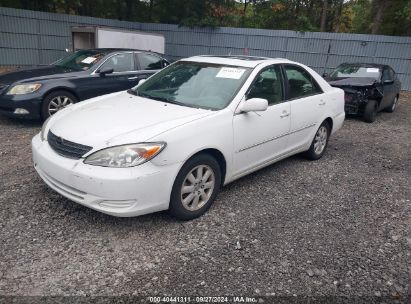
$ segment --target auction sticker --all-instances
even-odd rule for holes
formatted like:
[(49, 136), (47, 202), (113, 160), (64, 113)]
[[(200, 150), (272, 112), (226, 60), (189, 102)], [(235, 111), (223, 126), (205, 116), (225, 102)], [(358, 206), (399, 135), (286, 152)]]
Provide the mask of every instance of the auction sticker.
[(243, 74), (245, 71), (245, 69), (241, 69), (229, 67), (224, 67), (217, 73), (216, 77), (219, 78), (239, 79), (240, 79)]
[(84, 59), (80, 62), (87, 64), (90, 64), (96, 60), (96, 58), (94, 57), (88, 57)]
[(377, 68), (367, 68), (367, 72), (374, 73), (378, 73), (379, 71), (379, 69)]

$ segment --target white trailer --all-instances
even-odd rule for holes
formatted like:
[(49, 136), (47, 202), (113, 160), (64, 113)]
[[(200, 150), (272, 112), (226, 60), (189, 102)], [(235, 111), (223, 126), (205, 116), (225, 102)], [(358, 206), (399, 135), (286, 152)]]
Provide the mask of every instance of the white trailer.
[(76, 26), (71, 28), (72, 38), (72, 50), (96, 48), (127, 48), (154, 52), (164, 54), (165, 50), (165, 39), (163, 35), (155, 33), (150, 33), (138, 31), (133, 31), (120, 29), (95, 26)]

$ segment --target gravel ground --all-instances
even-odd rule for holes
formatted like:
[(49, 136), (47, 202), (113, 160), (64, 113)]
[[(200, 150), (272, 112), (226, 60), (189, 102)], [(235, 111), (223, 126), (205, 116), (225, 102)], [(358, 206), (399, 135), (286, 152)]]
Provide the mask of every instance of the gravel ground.
[(205, 216), (190, 222), (179, 222), (162, 213), (133, 218), (115, 218), (99, 213), (67, 200), (46, 187), (32, 168), (30, 144), (31, 137), (40, 130), (40, 123), (19, 121), (0, 117), (0, 204), (0, 242), (0, 295), (141, 295), (145, 296), (164, 295), (184, 296), (189, 295), (215, 296), (228, 295), (266, 296), (345, 296), (353, 299), (361, 296), (367, 299), (382, 297), (396, 298), (405, 301), (411, 287), (411, 203), (411, 155), (411, 93), (403, 92), (396, 113), (381, 113), (374, 124), (370, 125), (356, 119), (348, 119), (342, 129), (331, 138), (326, 155), (320, 161), (310, 162), (298, 156), (280, 162), (226, 186), (209, 212)]

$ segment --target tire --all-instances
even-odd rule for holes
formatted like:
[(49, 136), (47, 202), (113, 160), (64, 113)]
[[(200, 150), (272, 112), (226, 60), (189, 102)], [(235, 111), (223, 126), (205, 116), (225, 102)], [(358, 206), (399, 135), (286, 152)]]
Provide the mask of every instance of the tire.
[(206, 212), (211, 206), (221, 187), (221, 170), (219, 165), (215, 158), (207, 154), (200, 154), (193, 157), (186, 162), (181, 169), (176, 178), (173, 186), (170, 201), (169, 213), (176, 218), (182, 220), (191, 220), (200, 216)]
[(70, 104), (74, 104), (74, 103), (78, 102), (77, 98), (71, 93), (67, 91), (61, 90), (57, 91), (52, 92), (45, 96), (42, 103), (41, 110), (41, 116), (43, 120), (45, 120), (56, 112)]
[(321, 158), (325, 152), (326, 148), (327, 148), (331, 130), (330, 124), (326, 121), (324, 121), (320, 126), (317, 131), (314, 137), (310, 147), (308, 151), (305, 154), (306, 158), (310, 160), (317, 160)]
[(365, 122), (370, 123), (374, 122), (376, 119), (377, 114), (378, 110), (378, 104), (376, 100), (368, 100), (368, 102), (365, 108), (363, 119)]
[(385, 109), (385, 111), (390, 113), (394, 112), (398, 104), (398, 95), (396, 95), (393, 100), (390, 106)]

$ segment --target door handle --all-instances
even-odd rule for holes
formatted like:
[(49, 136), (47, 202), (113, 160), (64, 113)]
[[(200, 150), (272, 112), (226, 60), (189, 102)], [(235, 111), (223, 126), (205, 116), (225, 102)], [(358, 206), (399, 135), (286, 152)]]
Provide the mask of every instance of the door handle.
[(135, 77), (129, 77), (128, 80), (134, 80), (140, 78), (137, 76), (133, 76)]
[(280, 116), (281, 118), (288, 117), (290, 114), (291, 113), (283, 112)]
[(326, 104), (326, 102), (322, 100), (321, 100), (319, 104), (317, 104), (321, 106)]

